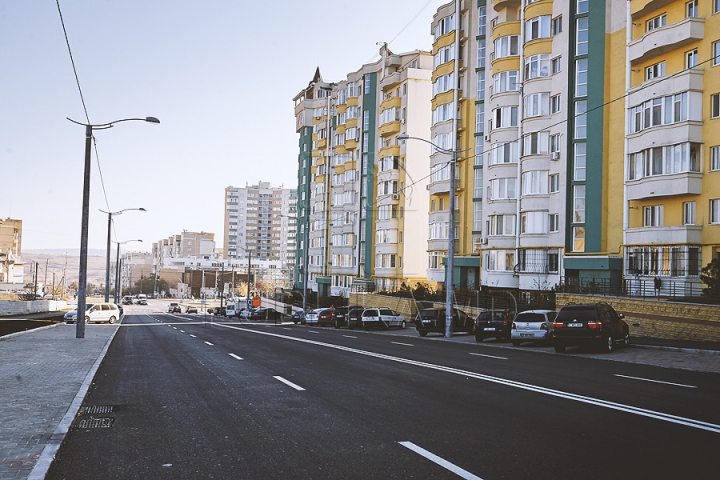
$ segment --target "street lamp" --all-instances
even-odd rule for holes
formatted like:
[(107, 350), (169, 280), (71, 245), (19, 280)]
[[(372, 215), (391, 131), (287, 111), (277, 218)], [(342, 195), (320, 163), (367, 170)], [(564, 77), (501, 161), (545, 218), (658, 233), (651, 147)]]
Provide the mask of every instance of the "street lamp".
[(449, 223), (448, 242), (448, 254), (446, 276), (446, 309), (445, 332), (445, 337), (448, 338), (452, 337), (453, 301), (453, 291), (454, 287), (453, 282), (455, 235), (454, 233), (455, 213), (455, 170), (457, 153), (457, 149), (448, 150), (439, 147), (432, 142), (418, 137), (413, 137), (406, 134), (399, 134), (396, 140), (404, 140), (413, 139), (422, 141), (428, 143), (441, 152), (452, 155), (449, 165), (450, 186), (449, 184), (449, 210), (448, 219)]
[(119, 264), (120, 259), (119, 255), (120, 251), (120, 245), (122, 245), (131, 242), (144, 242), (140, 239), (135, 240), (129, 240), (121, 242), (112, 242), (117, 244), (116, 265), (116, 269), (115, 292), (115, 303), (117, 304), (119, 300), (118, 288), (120, 284), (120, 262)]
[(82, 123), (68, 118), (67, 119), (72, 122), (86, 127), (83, 197), (81, 228), (81, 240), (79, 265), (78, 298), (76, 330), (76, 338), (85, 338), (85, 319), (86, 301), (88, 237), (90, 186), (91, 162), (91, 151), (93, 130), (101, 130), (111, 128), (117, 123), (128, 121), (142, 121), (159, 124), (160, 122), (156, 117), (147, 117), (145, 118), (131, 118), (118, 120), (108, 123), (95, 125)]
[[(111, 242), (112, 215), (119, 215), (126, 211), (136, 210), (139, 211), (147, 211), (141, 207), (139, 208), (131, 208), (125, 209), (115, 212), (110, 212), (99, 209), (100, 212), (108, 214), (108, 231), (107, 242), (106, 265), (105, 295), (105, 303), (109, 302), (109, 288), (110, 266)], [(117, 302), (117, 294), (116, 296), (116, 304)], [(116, 288), (117, 290), (117, 283)], [(118, 248), (119, 251), (119, 245)]]

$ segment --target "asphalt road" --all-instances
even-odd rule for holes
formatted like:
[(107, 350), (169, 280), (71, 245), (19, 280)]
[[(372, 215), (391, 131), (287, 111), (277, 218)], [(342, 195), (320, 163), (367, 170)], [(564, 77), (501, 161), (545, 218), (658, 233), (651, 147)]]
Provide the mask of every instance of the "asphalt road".
[(720, 474), (720, 375), (601, 360), (570, 355), (546, 355), (530, 350), (445, 342), (345, 329), (204, 322), (202, 315), (167, 315), (132, 306), (112, 344), (84, 404), (46, 478), (239, 479), (301, 478), (324, 479), (420, 479), (669, 478), (718, 479)]

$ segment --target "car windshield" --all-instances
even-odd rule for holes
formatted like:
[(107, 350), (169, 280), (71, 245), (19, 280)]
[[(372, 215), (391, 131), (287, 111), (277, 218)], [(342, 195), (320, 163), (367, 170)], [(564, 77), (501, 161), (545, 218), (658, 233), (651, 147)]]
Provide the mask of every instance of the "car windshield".
[(506, 314), (504, 311), (487, 311), (479, 313), (479, 319), (483, 321), (499, 321), (503, 319)]
[(434, 319), (439, 317), (441, 313), (441, 311), (437, 310), (422, 310), (420, 313), (420, 317), (426, 319)]
[(363, 318), (364, 317), (371, 317), (378, 316), (378, 314), (377, 310), (367, 310), (362, 313)]

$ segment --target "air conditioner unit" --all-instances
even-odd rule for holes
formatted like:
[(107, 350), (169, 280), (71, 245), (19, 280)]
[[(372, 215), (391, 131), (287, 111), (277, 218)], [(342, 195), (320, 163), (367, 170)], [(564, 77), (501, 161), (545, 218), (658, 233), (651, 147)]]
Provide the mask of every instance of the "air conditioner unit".
[(393, 200), (399, 200), (399, 194), (393, 194), (392, 197)]
[(487, 245), (488, 243), (488, 238), (486, 237), (481, 237), (480, 242), (483, 245)]
[(560, 156), (560, 152), (558, 151), (553, 151), (555, 152), (551, 152), (551, 159), (554, 160), (559, 160)]
[(429, 183), (427, 186), (426, 184), (426, 189), (429, 190), (430, 190), (431, 185)]

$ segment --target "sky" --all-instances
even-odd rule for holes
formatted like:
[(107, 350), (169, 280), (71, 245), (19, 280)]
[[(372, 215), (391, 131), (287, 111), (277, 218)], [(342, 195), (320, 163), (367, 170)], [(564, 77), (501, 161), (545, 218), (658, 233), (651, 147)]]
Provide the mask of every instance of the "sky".
[[(276, 0), (272, 2), (233, 0), (0, 0), (0, 220), (8, 217), (23, 220), (22, 250), (54, 249), (79, 250), (80, 242), (85, 142), (85, 128), (66, 119), (87, 123), (82, 97), (92, 125), (128, 118), (158, 117), (160, 125), (138, 121), (122, 122), (107, 130), (94, 130), (98, 150), (92, 154), (88, 248), (105, 249), (108, 216), (98, 210), (113, 211), (143, 207), (145, 212), (129, 211), (113, 216), (112, 241), (144, 240), (123, 246), (123, 251), (151, 251), (153, 243), (186, 230), (214, 232), (217, 246), (222, 246), (224, 189), (266, 182), (297, 189), (298, 136), (295, 131), (293, 98), (308, 85), (319, 65), (324, 81), (337, 81), (378, 58), (379, 42), (387, 42), (394, 53), (431, 49), (431, 20), (438, 8), (450, 0)], [(69, 52), (60, 14), (65, 22)]]

